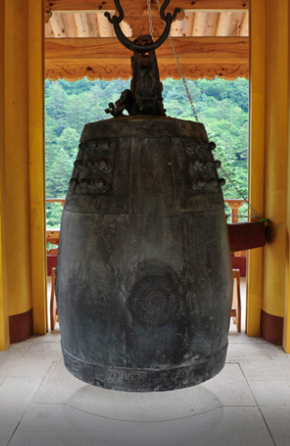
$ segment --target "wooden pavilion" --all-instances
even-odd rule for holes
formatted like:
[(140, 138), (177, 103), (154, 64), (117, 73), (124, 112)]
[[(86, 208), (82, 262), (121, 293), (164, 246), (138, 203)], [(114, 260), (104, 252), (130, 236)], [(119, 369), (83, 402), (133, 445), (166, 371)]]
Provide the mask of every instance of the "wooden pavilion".
[[(0, 4), (0, 208), (0, 350), (5, 350), (13, 339), (25, 339), (32, 334), (45, 335), (48, 328), (46, 285), (44, 135), (44, 78), (76, 80), (86, 76), (90, 79), (127, 79), (131, 72), (129, 58), (131, 53), (119, 44), (110, 25), (104, 19), (103, 11), (114, 11), (114, 0), (23, 0), (3, 0)], [(250, 336), (261, 336), (270, 341), (281, 345), (290, 354), (290, 291), (289, 258), (290, 228), (290, 165), (289, 84), (290, 0), (171, 0), (170, 11), (179, 6), (185, 11), (177, 17), (171, 33), (185, 76), (192, 79), (204, 77), (211, 79), (217, 76), (231, 80), (241, 76), (250, 78), (250, 201), (259, 214), (271, 220), (272, 237), (265, 247), (251, 250), (248, 255), (246, 332)], [(125, 13), (124, 33), (133, 38), (147, 31), (148, 13), (146, 0), (122, 0), (121, 4)], [(161, 78), (180, 76), (170, 45), (167, 41), (157, 52)], [(156, 3), (152, 1), (154, 35), (159, 35), (164, 26), (158, 17)]]

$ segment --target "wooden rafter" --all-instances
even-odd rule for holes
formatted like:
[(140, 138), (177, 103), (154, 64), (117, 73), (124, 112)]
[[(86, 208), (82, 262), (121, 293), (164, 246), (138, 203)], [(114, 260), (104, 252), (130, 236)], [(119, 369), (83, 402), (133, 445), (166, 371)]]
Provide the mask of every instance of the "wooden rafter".
[(209, 13), (204, 13), (200, 11), (199, 11), (195, 13), (194, 23), (193, 24), (192, 35), (194, 36), (205, 35), (206, 28), (207, 22), (208, 17)]
[[(45, 39), (45, 58), (48, 60), (66, 59), (67, 61), (84, 59), (99, 60), (108, 59), (113, 61), (122, 60), (129, 57), (133, 54), (121, 44), (116, 37), (103, 39), (99, 38), (92, 39), (86, 38)], [(173, 39), (180, 61), (194, 60), (199, 62), (209, 59), (213, 61), (221, 60), (233, 63), (246, 62), (248, 58), (249, 50), (248, 38), (233, 37), (219, 38), (214, 37), (194, 38), (195, 37), (181, 38), (175, 37)], [(174, 56), (168, 40), (157, 50), (158, 59), (167, 60), (172, 60)]]
[(240, 34), (242, 36), (248, 35), (249, 33), (249, 13), (246, 13), (244, 16), (243, 21), (241, 25)]
[(210, 12), (212, 13), (208, 13), (208, 15), (205, 32), (205, 36), (209, 37), (214, 36), (216, 35), (216, 31), (219, 17), (219, 13), (215, 12)]
[(227, 36), (229, 33), (230, 28), (233, 16), (234, 13), (230, 11), (225, 11), (227, 12), (222, 12), (220, 15), (216, 34), (219, 36)]
[[(52, 80), (63, 78), (70, 80), (75, 80), (86, 76), (90, 79), (100, 78), (108, 80), (116, 78), (128, 79), (131, 75), (130, 57), (132, 53), (121, 45), (117, 38), (78, 39), (68, 38), (56, 39), (45, 39), (45, 65), (46, 77)], [(248, 38), (227, 37), (183, 38), (175, 37), (173, 39), (180, 62), (183, 67), (186, 77), (194, 79), (201, 77), (213, 78), (217, 76), (227, 79), (234, 79), (240, 76), (248, 77), (248, 69), (249, 47)], [(157, 51), (160, 73), (161, 78), (171, 77), (176, 78), (180, 77), (170, 44), (167, 40)]]
[[(194, 0), (196, 1), (188, 0), (171, 0), (169, 9), (171, 10), (177, 7), (186, 10), (245, 10), (249, 9), (249, 0)], [(103, 11), (116, 9), (115, 8), (114, 0), (44, 0), (45, 10), (48, 11), (94, 11), (101, 10)], [(122, 0), (121, 4), (124, 11), (129, 10), (144, 10), (144, 0)], [(156, 4), (156, 0), (152, 0), (152, 5)]]

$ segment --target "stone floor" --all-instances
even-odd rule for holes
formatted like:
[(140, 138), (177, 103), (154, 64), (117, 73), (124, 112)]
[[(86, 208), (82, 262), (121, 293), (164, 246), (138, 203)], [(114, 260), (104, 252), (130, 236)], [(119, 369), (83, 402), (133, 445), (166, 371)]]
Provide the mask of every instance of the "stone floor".
[(24, 342), (10, 346), (6, 352), (0, 352), (0, 446), (192, 446), (290, 446), (290, 355), (286, 355), (281, 348), (270, 344), (259, 338), (249, 338), (243, 333), (237, 334), (235, 326), (231, 324), (226, 366), (218, 376), (199, 386), (177, 391), (140, 394), (102, 390), (89, 386), (70, 375), (64, 367), (60, 348), (60, 334), (58, 330), (43, 337), (34, 337)]

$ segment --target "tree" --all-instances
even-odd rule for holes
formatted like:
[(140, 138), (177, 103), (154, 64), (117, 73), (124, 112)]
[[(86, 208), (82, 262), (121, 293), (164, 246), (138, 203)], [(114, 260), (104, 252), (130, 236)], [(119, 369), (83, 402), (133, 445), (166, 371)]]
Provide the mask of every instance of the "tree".
[[(85, 123), (111, 118), (105, 112), (109, 102), (116, 102), (124, 90), (130, 88), (130, 81), (90, 81), (84, 79), (76, 82), (68, 82), (61, 80), (54, 82), (46, 81), (45, 99), (46, 121), (46, 186), (47, 196), (53, 198), (61, 198), (65, 197), (75, 158), (77, 154), (79, 141)], [(200, 121), (204, 124), (210, 139), (216, 143), (217, 147), (214, 153), (215, 158), (222, 162), (222, 166), (238, 188), (246, 198), (248, 189), (248, 175), (247, 171), (248, 159), (248, 130), (249, 88), (248, 81), (244, 79), (229, 82), (221, 79), (210, 80), (203, 79), (196, 81), (186, 81)], [(182, 80), (176, 81), (168, 79), (163, 82), (163, 91), (164, 103), (168, 116), (189, 120), (195, 120)], [(59, 225), (62, 207), (47, 206), (47, 225), (52, 226)], [(226, 185), (223, 189), (225, 198), (241, 198), (228, 179)]]

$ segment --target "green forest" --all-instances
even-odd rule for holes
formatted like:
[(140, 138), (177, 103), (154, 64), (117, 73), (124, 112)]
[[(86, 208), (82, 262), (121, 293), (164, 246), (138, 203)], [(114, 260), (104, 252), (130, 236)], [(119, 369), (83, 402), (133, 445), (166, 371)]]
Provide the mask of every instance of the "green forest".
[[(131, 81), (90, 81), (85, 79), (75, 82), (69, 82), (62, 80), (52, 82), (46, 79), (45, 88), (45, 131), (46, 153), (46, 198), (65, 198), (66, 192), (78, 149), (79, 140), (83, 127), (86, 123), (109, 118), (105, 111), (109, 102), (114, 102), (119, 99), (121, 92), (129, 87)], [(234, 81), (226, 81), (218, 78), (214, 80), (187, 81), (188, 87), (200, 121), (205, 125), (210, 140), (215, 142), (217, 147), (214, 153), (215, 159), (222, 161), (222, 167), (245, 197), (247, 197), (248, 181), (247, 167), (248, 161), (248, 120), (249, 98), (249, 85), (247, 79), (238, 79)], [(163, 97), (167, 115), (181, 119), (194, 120), (193, 114), (182, 80), (178, 81), (167, 79), (163, 84)], [(61, 204), (47, 204), (47, 227), (59, 227), (62, 210)], [(242, 198), (226, 177), (226, 184), (223, 188), (224, 198)], [(219, 171), (220, 176), (224, 177), (223, 172)]]

